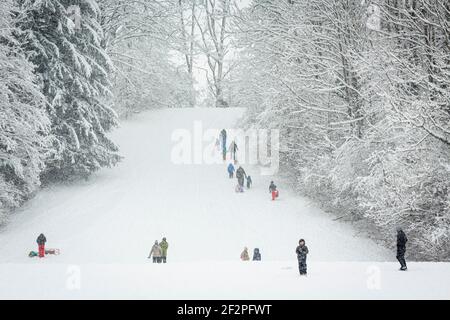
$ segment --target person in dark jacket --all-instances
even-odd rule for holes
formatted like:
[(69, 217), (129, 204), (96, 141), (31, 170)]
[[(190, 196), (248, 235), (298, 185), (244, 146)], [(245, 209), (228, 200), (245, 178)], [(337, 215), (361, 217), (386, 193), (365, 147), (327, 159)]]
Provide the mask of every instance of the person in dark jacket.
[(406, 236), (402, 229), (399, 226), (397, 229), (397, 255), (396, 257), (399, 262), (401, 266), (400, 270), (402, 271), (406, 271), (407, 269), (406, 261), (405, 261), (406, 243), (408, 241)]
[(244, 178), (248, 177), (247, 176), (245, 170), (241, 167), (243, 166), (239, 166), (239, 167), (236, 171), (236, 178), (238, 179), (238, 183), (241, 189), (244, 185)]
[(296, 252), (299, 265), (299, 269), (300, 275), (306, 275), (307, 273), (307, 266), (306, 261), (307, 255), (309, 252), (308, 248), (305, 244), (305, 240), (303, 239), (302, 238), (299, 242), (299, 244), (296, 249)]
[(272, 200), (276, 200), (274, 199), (278, 197), (278, 192), (277, 187), (274, 183), (272, 180), (269, 186), (269, 192), (270, 192), (272, 196)]
[(223, 148), (226, 148), (226, 145), (227, 133), (225, 129), (222, 129), (221, 133), (220, 131), (220, 135), (221, 143)]
[(247, 189), (250, 189), (252, 184), (252, 181), (251, 176), (247, 176)]
[(236, 163), (236, 154), (238, 150), (238, 148), (237, 143), (233, 140), (229, 147), (230, 155), (230, 156)]
[(38, 253), (40, 258), (44, 257), (45, 255), (45, 246), (46, 240), (47, 242), (45, 235), (41, 233), (38, 237), (36, 241), (38, 245)]
[(253, 261), (261, 261), (261, 255), (259, 249), (260, 248), (255, 248), (254, 250), (253, 257)]

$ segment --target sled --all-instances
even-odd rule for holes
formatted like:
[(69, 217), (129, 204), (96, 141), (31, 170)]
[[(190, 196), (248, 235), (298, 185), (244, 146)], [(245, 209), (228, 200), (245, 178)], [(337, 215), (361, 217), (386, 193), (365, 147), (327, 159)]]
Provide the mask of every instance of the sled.
[(38, 256), (38, 252), (32, 251), (30, 251), (28, 256), (31, 258), (36, 257)]
[[(45, 252), (46, 255), (59, 255), (60, 253), (60, 249), (52, 248), (48, 248), (50, 249), (46, 249)], [(28, 255), (31, 258), (40, 256), (39, 255), (39, 253), (35, 251), (30, 251)]]
[(52, 248), (47, 249), (45, 250), (45, 254), (59, 255), (60, 253), (60, 249)]
[(272, 191), (272, 200), (274, 200), (279, 197), (279, 193), (278, 190), (274, 190), (276, 191)]

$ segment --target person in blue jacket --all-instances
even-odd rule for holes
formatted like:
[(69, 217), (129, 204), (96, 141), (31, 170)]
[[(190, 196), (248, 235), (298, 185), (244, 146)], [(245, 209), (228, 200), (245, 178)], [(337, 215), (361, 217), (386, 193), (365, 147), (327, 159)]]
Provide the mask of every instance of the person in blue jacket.
[(228, 166), (227, 171), (228, 169), (229, 177), (230, 179), (234, 178), (235, 167), (234, 166), (231, 162)]
[(223, 159), (224, 161), (226, 160), (227, 146), (226, 148), (227, 137), (227, 133), (225, 129), (223, 129), (220, 134), (220, 141), (222, 145), (222, 153)]

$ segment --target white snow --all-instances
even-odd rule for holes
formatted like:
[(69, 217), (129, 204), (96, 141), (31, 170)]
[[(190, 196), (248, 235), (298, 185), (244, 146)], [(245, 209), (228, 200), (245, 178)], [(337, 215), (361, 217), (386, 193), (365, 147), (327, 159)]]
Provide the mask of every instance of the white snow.
[[(280, 199), (272, 202), (267, 188), (272, 177), (259, 176), (256, 169), (246, 165), (246, 172), (252, 175), (254, 187), (243, 194), (234, 193), (235, 180), (228, 179), (225, 164), (176, 165), (171, 160), (172, 134), (175, 129), (193, 130), (194, 121), (201, 121), (204, 129), (232, 128), (243, 109), (171, 109), (148, 112), (123, 123), (113, 136), (125, 158), (118, 167), (103, 170), (87, 181), (64, 185), (55, 185), (40, 192), (20, 210), (0, 232), (0, 298), (49, 298), (72, 299), (84, 298), (191, 299), (199, 298), (286, 299), (341, 298), (450, 298), (450, 263), (409, 263), (409, 272), (399, 272), (394, 253), (361, 236), (349, 225), (336, 221), (305, 199), (295, 195), (279, 183)], [(154, 240), (160, 240), (164, 235), (169, 241), (168, 265), (153, 265), (147, 257)], [(299, 238), (305, 238), (310, 251), (307, 278), (299, 278), (294, 250)], [(42, 231), (48, 239), (47, 247), (60, 248), (61, 256), (48, 256), (44, 259), (28, 258), (28, 251), (37, 250), (35, 240)], [(254, 247), (260, 247), (263, 261), (259, 263), (238, 261), (244, 245), (248, 247), (251, 255)]]

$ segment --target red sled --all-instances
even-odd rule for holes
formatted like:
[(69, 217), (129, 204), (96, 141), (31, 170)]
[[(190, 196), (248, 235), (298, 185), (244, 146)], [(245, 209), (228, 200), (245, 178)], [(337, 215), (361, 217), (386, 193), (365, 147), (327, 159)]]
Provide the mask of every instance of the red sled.
[(272, 190), (272, 200), (276, 200), (274, 199), (278, 198), (279, 194), (278, 190), (274, 190), (273, 192)]

